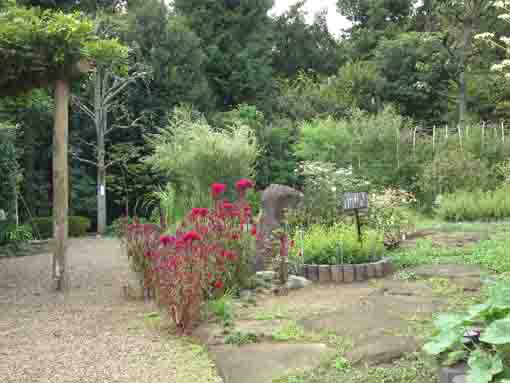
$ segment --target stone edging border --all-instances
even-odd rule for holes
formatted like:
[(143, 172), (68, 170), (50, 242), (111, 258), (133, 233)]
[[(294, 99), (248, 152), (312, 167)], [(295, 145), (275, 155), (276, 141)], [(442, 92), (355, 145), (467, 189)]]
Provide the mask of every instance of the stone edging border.
[(377, 262), (351, 265), (300, 265), (299, 268), (298, 275), (306, 278), (313, 282), (326, 283), (330, 282), (339, 283), (351, 283), (376, 278), (381, 278), (386, 276), (392, 274), (394, 270), (392, 262), (388, 257)]

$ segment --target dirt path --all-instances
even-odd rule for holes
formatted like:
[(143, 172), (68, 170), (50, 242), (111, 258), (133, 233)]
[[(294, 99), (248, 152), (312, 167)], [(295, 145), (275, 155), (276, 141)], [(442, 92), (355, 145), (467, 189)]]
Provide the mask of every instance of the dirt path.
[(151, 305), (140, 302), (128, 302), (121, 295), (121, 286), (128, 269), (126, 259), (121, 256), (119, 244), (116, 240), (77, 239), (71, 241), (69, 254), (71, 279), (71, 289), (65, 294), (54, 293), (51, 288), (51, 256), (47, 254), (20, 258), (0, 259), (0, 382), (5, 383), (93, 383), (198, 382), (219, 382), (208, 356), (202, 348), (172, 337), (160, 329), (158, 321), (148, 319), (147, 314), (155, 310)]

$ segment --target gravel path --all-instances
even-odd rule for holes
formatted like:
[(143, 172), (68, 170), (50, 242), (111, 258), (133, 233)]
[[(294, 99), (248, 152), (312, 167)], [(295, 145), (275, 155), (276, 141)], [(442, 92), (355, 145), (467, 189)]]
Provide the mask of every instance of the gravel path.
[(0, 259), (0, 383), (143, 383), (147, 382), (206, 383), (220, 381), (207, 355), (201, 347), (173, 337), (165, 331), (159, 320), (149, 319), (148, 313), (155, 311), (151, 305), (138, 302), (126, 301), (121, 294), (121, 287), (128, 270), (127, 262), (121, 253), (118, 241), (111, 239), (73, 239), (70, 244), (69, 256), (71, 287), (67, 293), (57, 293), (51, 289), (51, 256), (47, 254), (20, 258)]

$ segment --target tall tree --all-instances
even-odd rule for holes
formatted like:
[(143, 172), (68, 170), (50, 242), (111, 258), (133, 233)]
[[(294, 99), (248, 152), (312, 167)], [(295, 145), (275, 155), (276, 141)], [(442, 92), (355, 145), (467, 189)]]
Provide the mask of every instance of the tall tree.
[(311, 70), (319, 74), (331, 75), (336, 72), (339, 65), (339, 57), (338, 43), (329, 30), (326, 18), (327, 14), (323, 12), (317, 14), (313, 23), (307, 23), (304, 7), (306, 1), (302, 0), (294, 5), (285, 13), (274, 19), (274, 34), (273, 67), (276, 73), (288, 77), (293, 77), (300, 71), (307, 71)]
[(273, 85), (271, 64), (273, 44), (271, 40), (271, 20), (267, 13), (273, 7), (273, 0), (175, 0), (174, 5), (177, 12), (185, 16), (190, 26), (200, 39), (202, 47), (206, 55), (206, 72), (212, 88), (217, 98), (217, 104), (220, 109), (229, 109), (234, 105), (245, 103), (255, 104), (264, 111), (270, 110), (272, 89)]
[(187, 25), (182, 17), (169, 12), (163, 1), (159, 0), (148, 0), (139, 5), (134, 5), (130, 10), (127, 38), (133, 47), (133, 59), (151, 68), (150, 74), (143, 83), (138, 84), (130, 89), (129, 100), (130, 107), (135, 111), (142, 111), (151, 112), (156, 124), (162, 127), (167, 124), (167, 114), (177, 105), (182, 103), (191, 104), (205, 113), (214, 108), (214, 99), (205, 72), (206, 57), (200, 45), (200, 41), (196, 35)]
[(457, 88), (457, 113), (456, 121), (461, 125), (465, 122), (467, 109), (467, 92), (466, 75), (468, 74), (473, 57), (474, 49), (473, 41), (476, 34), (485, 31), (487, 20), (493, 15), (495, 0), (436, 0), (437, 11), (441, 17), (442, 22), (441, 29), (444, 34), (444, 44), (457, 68), (456, 82)]
[[(98, 64), (91, 80), (93, 92), (92, 105), (77, 97), (73, 99), (83, 113), (90, 118), (93, 123), (96, 134), (96, 143), (85, 143), (94, 147), (95, 160), (83, 158), (77, 151), (73, 152), (74, 157), (79, 160), (91, 164), (97, 168), (97, 230), (100, 235), (105, 234), (107, 223), (106, 176), (107, 169), (120, 159), (109, 159), (107, 154), (111, 146), (107, 146), (108, 135), (116, 128), (123, 128), (136, 127), (138, 120), (132, 118), (121, 98), (128, 86), (146, 74), (137, 70), (123, 76), (119, 76), (114, 63)], [(109, 123), (109, 116), (117, 111), (117, 123)], [(121, 113), (122, 117), (118, 118)]]

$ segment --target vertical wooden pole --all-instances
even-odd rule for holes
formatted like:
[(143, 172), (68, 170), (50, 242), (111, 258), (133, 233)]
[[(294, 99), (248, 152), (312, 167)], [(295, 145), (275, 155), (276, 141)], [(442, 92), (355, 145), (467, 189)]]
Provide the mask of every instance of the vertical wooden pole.
[(485, 142), (485, 120), (482, 124), (482, 128), (481, 145), (481, 153), (479, 154), (483, 154), (484, 150)]
[(462, 127), (460, 123), (457, 126), (459, 140), (459, 144), (461, 151), (463, 147), (462, 138)]
[(505, 132), (504, 121), (502, 121), (501, 124), (501, 132), (502, 142), (504, 145), (505, 141)]
[(69, 118), (68, 113), (70, 90), (69, 82), (65, 80), (57, 80), (55, 86), (55, 106), (54, 125), (53, 148), (53, 204), (54, 238), (53, 273), (53, 277), (56, 282), (58, 291), (66, 288), (68, 281), (66, 258), (68, 231), (68, 199), (69, 195), (68, 190), (68, 122)]
[(415, 126), (413, 132), (413, 155), (416, 156), (416, 140), (417, 130), (417, 126)]
[(435, 154), (435, 150), (436, 134), (436, 127), (437, 126), (433, 125), (433, 139), (432, 137), (433, 143), (433, 154)]
[(363, 240), (362, 238), (361, 223), (358, 209), (356, 209), (354, 210), (355, 214), (356, 224), (357, 228), (358, 240), (361, 244)]

